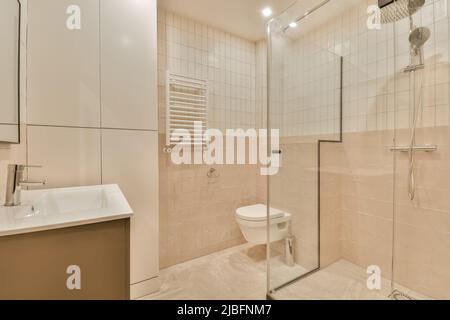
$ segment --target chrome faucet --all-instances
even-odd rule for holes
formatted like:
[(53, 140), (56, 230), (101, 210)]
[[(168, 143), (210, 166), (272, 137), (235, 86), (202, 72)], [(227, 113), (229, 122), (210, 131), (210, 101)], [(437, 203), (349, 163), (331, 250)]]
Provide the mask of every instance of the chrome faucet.
[(41, 166), (31, 166), (23, 165), (11, 164), (8, 165), (7, 178), (6, 192), (5, 203), (4, 205), (8, 207), (17, 206), (21, 205), (21, 191), (22, 187), (26, 187), (39, 186), (45, 185), (46, 181), (34, 181), (24, 180), (23, 178), (24, 168), (41, 168)]

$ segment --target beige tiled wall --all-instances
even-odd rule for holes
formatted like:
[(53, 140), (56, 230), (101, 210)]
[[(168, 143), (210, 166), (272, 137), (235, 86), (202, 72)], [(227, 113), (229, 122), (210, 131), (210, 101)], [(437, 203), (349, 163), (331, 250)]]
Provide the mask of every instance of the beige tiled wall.
[[(416, 165), (417, 192), (415, 201), (409, 201), (407, 190), (408, 174), (408, 154), (393, 154), (389, 149), (396, 134), (398, 144), (407, 144), (411, 133), (409, 129), (364, 132), (344, 134), (344, 143), (323, 143), (321, 150), (321, 209), (320, 214), (321, 266), (324, 267), (341, 259), (345, 259), (364, 268), (374, 265), (381, 267), (383, 277), (392, 279), (392, 260), (395, 267), (394, 279), (397, 283), (434, 298), (449, 299), (450, 280), (446, 272), (450, 267), (450, 207), (448, 199), (450, 184), (450, 163), (449, 154), (450, 128), (446, 127), (420, 128), (417, 132), (418, 143), (438, 144), (438, 151), (434, 153), (418, 153)], [(293, 232), (296, 237), (297, 263), (309, 268), (315, 268), (317, 261), (317, 242), (313, 242), (317, 226), (316, 182), (317, 177), (315, 151), (318, 144), (304, 138), (288, 139), (290, 143), (283, 143), (285, 158), (279, 175), (271, 179), (271, 205), (277, 206), (293, 213)], [(298, 159), (292, 163), (291, 158)], [(396, 234), (394, 243), (394, 226)], [(394, 225), (394, 211), (396, 216)]]
[[(395, 274), (396, 280), (401, 283), (407, 284), (414, 289), (437, 298), (450, 299), (450, 278), (447, 271), (450, 267), (450, 203), (449, 199), (450, 185), (450, 128), (447, 126), (417, 130), (418, 143), (429, 143), (438, 145), (438, 151), (430, 154), (424, 153), (417, 154), (416, 173), (416, 197), (414, 201), (410, 201), (407, 194), (408, 160), (408, 155), (398, 155), (397, 162), (395, 209), (397, 218), (396, 225)], [(398, 136), (400, 143), (404, 143), (409, 140), (410, 131), (399, 131)]]
[(318, 222), (317, 203), (318, 199), (317, 194), (317, 160), (317, 143), (313, 140), (302, 139), (295, 141), (292, 139), (283, 139), (281, 144), (282, 152), (282, 164), (278, 174), (269, 178), (270, 198), (270, 206), (276, 208), (286, 211), (292, 215), (291, 225), (292, 233), (295, 237), (295, 248), (296, 262), (309, 270), (312, 270), (318, 267)]
[(394, 156), (387, 147), (393, 144), (393, 131), (372, 132), (349, 134), (344, 135), (344, 143), (336, 150), (338, 154), (335, 170), (340, 177), (341, 215), (341, 242), (342, 257), (366, 268), (371, 265), (380, 266), (383, 274), (388, 279), (391, 275), (392, 253), (393, 204), (394, 196), (393, 180), (394, 172)]
[[(437, 144), (439, 149), (436, 153), (417, 153), (416, 173), (417, 191), (415, 200), (410, 202), (407, 191), (408, 175), (408, 154), (392, 154), (387, 148), (392, 142), (394, 131), (371, 132), (346, 134), (342, 145), (327, 151), (331, 159), (335, 159), (329, 170), (336, 172), (340, 180), (339, 194), (341, 203), (340, 209), (341, 235), (336, 237), (341, 243), (341, 257), (365, 268), (371, 265), (379, 265), (384, 277), (391, 278), (392, 257), (394, 258), (395, 274), (395, 282), (435, 298), (449, 299), (450, 280), (446, 272), (450, 267), (450, 207), (448, 199), (450, 184), (450, 163), (449, 154), (450, 128), (446, 127), (422, 128), (417, 131), (418, 139), (422, 143)], [(410, 130), (401, 130), (397, 132), (399, 145), (409, 140)], [(326, 212), (322, 212), (322, 221), (326, 226), (335, 218), (328, 218)], [(395, 229), (395, 251), (392, 250), (393, 238), (393, 225)], [(393, 224), (394, 210), (397, 218)], [(394, 186), (394, 171), (396, 181)]]
[[(273, 119), (284, 117), (281, 125), (284, 135), (292, 136), (330, 133), (338, 130), (338, 112), (337, 103), (340, 99), (331, 92), (339, 82), (338, 74), (330, 71), (327, 65), (337, 61), (339, 56), (344, 56), (344, 117), (344, 132), (359, 132), (409, 127), (413, 113), (409, 107), (413, 99), (410, 88), (410, 75), (402, 71), (409, 63), (409, 19), (404, 19), (395, 24), (383, 24), (380, 30), (369, 30), (367, 26), (367, 5), (376, 4), (376, 0), (359, 0), (356, 5), (334, 18), (330, 19), (298, 38), (288, 32), (283, 43), (274, 35), (272, 47), (274, 57), (279, 55), (287, 67), (276, 83), (283, 82), (283, 107), (276, 108), (277, 104), (273, 104), (271, 110)], [(419, 126), (428, 127), (448, 125), (450, 120), (449, 107), (449, 17), (450, 6), (447, 0), (427, 0), (423, 8), (413, 16), (415, 25), (428, 27), (432, 33), (424, 48), (425, 66), (423, 81), (418, 80), (417, 85), (423, 82), (421, 97), (424, 107), (419, 120)], [(276, 64), (272, 77), (279, 68)], [(416, 100), (420, 99), (417, 93)]]
[[(256, 189), (260, 169), (255, 165), (176, 165), (171, 162), (170, 155), (161, 152), (159, 160), (160, 166), (160, 257), (162, 268), (198, 257), (245, 242), (235, 218), (235, 210), (240, 207), (254, 204), (258, 202)], [(207, 174), (210, 168), (216, 168), (216, 177), (208, 178)], [(161, 134), (159, 140), (160, 151), (165, 143), (165, 136)]]
[(342, 179), (339, 170), (337, 170), (336, 162), (340, 160), (338, 151), (341, 147), (340, 144), (330, 143), (323, 143), (321, 146), (321, 177), (320, 182), (321, 186), (320, 203), (320, 217), (321, 221), (320, 226), (320, 256), (321, 266), (325, 267), (339, 260), (342, 256), (342, 248), (340, 240), (342, 237), (342, 210), (341, 183)]
[[(170, 155), (162, 152), (165, 142), (165, 84), (167, 71), (208, 80), (209, 90), (208, 119), (208, 128), (222, 129), (256, 128), (256, 60), (260, 57), (259, 64), (263, 65), (262, 58), (256, 52), (257, 44), (220, 30), (174, 14), (160, 10), (158, 14), (158, 62), (160, 153), (160, 191), (161, 267), (165, 267), (198, 257), (224, 248), (243, 243), (243, 238), (234, 216), (235, 210), (241, 206), (254, 204), (265, 199), (265, 180), (259, 176), (258, 166), (214, 166), (220, 176), (209, 180), (206, 175), (211, 167), (203, 165), (195, 166), (186, 165), (176, 166), (170, 162)], [(262, 103), (263, 92), (259, 91), (258, 103)], [(264, 43), (258, 45), (259, 51), (263, 53)], [(263, 118), (261, 107), (258, 117)], [(260, 77), (261, 86), (264, 80)]]
[(255, 123), (257, 128), (263, 128), (267, 127), (267, 44), (266, 40), (261, 40), (256, 43), (256, 75), (255, 79), (256, 83), (255, 87), (256, 93), (255, 97), (256, 99), (256, 121)]
[[(261, 40), (256, 43), (256, 67), (255, 82), (256, 80), (255, 89), (256, 90), (255, 97), (255, 122), (256, 128), (267, 128), (267, 54), (267, 44), (266, 40)], [(258, 175), (257, 180), (257, 190), (256, 188), (258, 203), (267, 203), (267, 187), (268, 177), (266, 176)]]

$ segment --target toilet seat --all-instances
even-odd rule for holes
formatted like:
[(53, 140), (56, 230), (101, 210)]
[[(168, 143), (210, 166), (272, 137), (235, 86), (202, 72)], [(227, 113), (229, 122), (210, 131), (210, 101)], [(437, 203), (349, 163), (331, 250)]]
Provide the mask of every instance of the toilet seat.
[[(259, 204), (240, 208), (236, 210), (236, 216), (240, 219), (247, 221), (252, 221), (256, 222), (263, 221), (267, 220), (267, 206), (262, 204)], [(270, 219), (277, 219), (285, 216), (285, 213), (282, 211), (274, 208), (270, 208), (269, 213), (270, 211)]]

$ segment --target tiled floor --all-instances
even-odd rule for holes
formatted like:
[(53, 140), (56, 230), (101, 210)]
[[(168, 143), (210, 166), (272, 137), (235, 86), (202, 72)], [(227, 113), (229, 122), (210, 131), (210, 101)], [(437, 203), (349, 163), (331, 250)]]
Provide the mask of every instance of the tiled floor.
[(159, 293), (145, 297), (144, 299), (171, 300), (222, 300), (243, 299), (260, 300), (266, 298), (266, 277), (265, 246), (252, 246), (247, 244), (219, 252), (165, 269), (161, 271), (162, 288)]
[[(368, 275), (364, 269), (349, 262), (344, 260), (340, 260), (332, 265), (276, 292), (273, 296), (275, 299), (286, 300), (388, 300), (391, 293), (391, 282), (386, 279), (382, 279), (381, 290), (369, 290), (366, 283)], [(421, 295), (401, 286), (396, 285), (396, 289), (415, 299), (429, 299), (428, 297)]]
[[(143, 298), (149, 300), (256, 300), (266, 299), (266, 275), (265, 246), (254, 246), (247, 244), (241, 246), (235, 247), (165, 269), (161, 271), (162, 288), (160, 292)], [(322, 300), (326, 299), (339, 300), (357, 299), (370, 300), (388, 299), (391, 290), (390, 281), (383, 279), (381, 292), (368, 290), (366, 285), (367, 275), (365, 270), (344, 260), (342, 260), (304, 279), (276, 292), (273, 297), (282, 300)], [(298, 266), (288, 268), (279, 257), (271, 265), (272, 273), (280, 278), (275, 279), (278, 284), (283, 279), (289, 280), (302, 273), (306, 270)], [(401, 287), (401, 291), (418, 299), (426, 299), (428, 298)]]

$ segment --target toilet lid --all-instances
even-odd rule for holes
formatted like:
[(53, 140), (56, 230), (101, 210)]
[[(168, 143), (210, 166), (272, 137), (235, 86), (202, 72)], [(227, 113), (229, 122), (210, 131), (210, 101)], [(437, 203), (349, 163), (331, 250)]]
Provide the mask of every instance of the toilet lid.
[[(240, 219), (250, 221), (264, 221), (267, 217), (267, 206), (262, 204), (259, 204), (240, 208), (236, 210), (236, 214)], [(279, 218), (284, 216), (284, 212), (278, 209), (270, 208), (270, 218), (273, 219)]]

